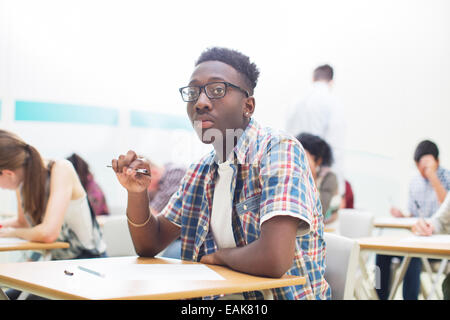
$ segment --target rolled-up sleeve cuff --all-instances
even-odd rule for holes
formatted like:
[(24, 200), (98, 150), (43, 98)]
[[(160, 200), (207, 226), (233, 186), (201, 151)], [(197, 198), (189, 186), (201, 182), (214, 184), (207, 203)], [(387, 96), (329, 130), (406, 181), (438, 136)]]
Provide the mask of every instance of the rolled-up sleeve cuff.
[(302, 221), (304, 223), (300, 223), (297, 230), (297, 236), (302, 236), (307, 234), (312, 231), (311, 226), (311, 222), (306, 218), (297, 213), (292, 212), (288, 211), (272, 211), (274, 212), (267, 213), (263, 216), (261, 217), (260, 224), (261, 225), (268, 220), (276, 216), (290, 216), (298, 219)]

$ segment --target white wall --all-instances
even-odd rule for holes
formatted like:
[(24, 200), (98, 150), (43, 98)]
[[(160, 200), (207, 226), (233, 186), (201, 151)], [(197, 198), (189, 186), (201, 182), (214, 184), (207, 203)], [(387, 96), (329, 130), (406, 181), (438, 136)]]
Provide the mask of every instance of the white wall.
[[(405, 205), (408, 178), (414, 172), (413, 151), (419, 141), (426, 138), (434, 140), (441, 149), (441, 164), (450, 169), (450, 131), (448, 124), (450, 117), (450, 2), (446, 0), (350, 1), (194, 1), (18, 1), (0, 0), (0, 99), (2, 103), (0, 126), (16, 132), (40, 150), (47, 157), (64, 157), (76, 150), (89, 161), (98, 180), (107, 193), (108, 201), (122, 204), (126, 196), (112, 175), (104, 167), (112, 158), (133, 147), (159, 161), (174, 160), (186, 162), (207, 150), (192, 134), (132, 128), (127, 127), (127, 111), (132, 108), (185, 116), (185, 107), (177, 91), (189, 78), (195, 60), (206, 47), (217, 45), (237, 49), (248, 55), (260, 67), (261, 75), (255, 94), (257, 105), (255, 118), (267, 126), (283, 127), (287, 111), (309, 87), (312, 71), (318, 64), (329, 63), (335, 68), (336, 78), (335, 92), (348, 109), (347, 169), (349, 178), (354, 185), (357, 205), (371, 209), (382, 215), (388, 207), (388, 197), (392, 196), (398, 205)], [(121, 110), (120, 127), (14, 122), (14, 101), (19, 99), (113, 107)], [(0, 198), (0, 210), (8, 204)], [(169, 143), (161, 143), (167, 135)]]

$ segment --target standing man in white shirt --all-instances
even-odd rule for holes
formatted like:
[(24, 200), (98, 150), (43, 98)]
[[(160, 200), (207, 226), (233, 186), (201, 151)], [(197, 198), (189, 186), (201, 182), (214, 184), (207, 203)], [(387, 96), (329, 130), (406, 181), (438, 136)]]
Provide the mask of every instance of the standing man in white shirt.
[(286, 125), (286, 131), (295, 136), (303, 132), (319, 136), (323, 139), (331, 146), (333, 154), (335, 160), (332, 169), (337, 175), (339, 190), (339, 194), (345, 195), (345, 187), (344, 155), (346, 128), (344, 112), (343, 107), (332, 93), (333, 80), (334, 74), (333, 68), (329, 65), (322, 65), (315, 69), (313, 75), (313, 86), (306, 96), (295, 107), (293, 111), (288, 118)]

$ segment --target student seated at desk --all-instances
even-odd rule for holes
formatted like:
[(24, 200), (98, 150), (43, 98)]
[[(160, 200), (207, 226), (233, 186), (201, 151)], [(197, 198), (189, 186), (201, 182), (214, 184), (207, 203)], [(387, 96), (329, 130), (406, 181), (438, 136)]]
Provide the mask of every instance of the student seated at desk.
[[(408, 206), (409, 214), (403, 212), (397, 208), (391, 208), (391, 214), (396, 217), (400, 218), (409, 216), (427, 218), (437, 211), (439, 207), (444, 200), (450, 187), (450, 171), (444, 168), (439, 165), (439, 150), (436, 144), (428, 140), (424, 140), (418, 144), (414, 153), (414, 160), (419, 173), (410, 182), (409, 189)], [(422, 261), (418, 258), (412, 258), (406, 272), (403, 284), (403, 298), (406, 300), (417, 300), (419, 295), (420, 283), (420, 275), (422, 267)], [(387, 299), (389, 295), (389, 290), (391, 262), (393, 256), (381, 255), (376, 255), (376, 264), (380, 269), (380, 287), (377, 291), (380, 299)]]
[(150, 177), (136, 172), (136, 168), (151, 170), (148, 161), (138, 157), (133, 150), (112, 160), (112, 165), (120, 183), (128, 192), (127, 216), (131, 235), (137, 253), (141, 256), (155, 256), (175, 239), (181, 236), (181, 259), (225, 266), (235, 270), (259, 276), (280, 277), (287, 273), (306, 277), (306, 285), (292, 286), (270, 290), (245, 292), (238, 297), (248, 299), (330, 299), (331, 290), (324, 277), (325, 245), (323, 237), (323, 219), (318, 195), (305, 153), (299, 142), (289, 135), (262, 127), (252, 118), (255, 108), (255, 99), (253, 95), (259, 73), (256, 65), (240, 52), (224, 48), (211, 48), (202, 53), (187, 86), (180, 89), (183, 101), (187, 102), (187, 114), (202, 143), (213, 145), (214, 150), (190, 166), (179, 188), (159, 215), (155, 217), (149, 211), (147, 187), (152, 182)]
[(102, 239), (99, 227), (90, 208), (85, 191), (71, 163), (66, 160), (44, 161), (38, 151), (13, 133), (0, 129), (0, 187), (5, 189), (16, 190), (18, 209), (17, 217), (3, 222), (0, 230), (0, 237), (16, 237), (31, 241), (48, 243), (56, 241), (68, 242), (71, 247), (64, 249), (56, 249), (50, 251), (52, 260), (83, 258), (91, 258), (105, 256), (106, 246)]
[(80, 179), (82, 185), (87, 194), (88, 200), (96, 216), (105, 215), (109, 215), (109, 210), (107, 205), (105, 196), (102, 190), (98, 184), (94, 179), (94, 177), (89, 168), (88, 164), (82, 157), (75, 153), (67, 158), (72, 164)]
[(337, 212), (341, 204), (342, 199), (338, 191), (338, 182), (336, 174), (331, 170), (331, 166), (333, 163), (333, 157), (331, 148), (326, 141), (315, 135), (303, 132), (296, 137), (299, 140), (305, 150), (315, 183), (319, 191), (325, 225), (334, 222), (337, 218)]
[[(430, 236), (433, 234), (450, 234), (450, 191), (446, 197), (443, 203), (438, 210), (432, 217), (430, 223), (428, 223), (423, 219), (419, 219), (416, 223), (412, 228), (412, 232), (418, 235), (425, 236)], [(450, 274), (447, 275), (442, 285), (444, 300), (450, 300)]]
[(42, 242), (48, 242), (61, 241), (70, 243), (70, 248), (52, 250), (52, 259), (64, 259), (98, 257), (103, 255), (106, 247), (101, 237), (98, 225), (92, 215), (85, 191), (71, 163), (66, 160), (44, 161), (39, 153), (33, 146), (29, 145), (16, 135), (4, 130), (0, 130), (0, 187), (16, 191), (18, 207), (18, 217), (1, 223), (4, 227), (0, 229), (0, 237), (16, 237), (31, 241)]

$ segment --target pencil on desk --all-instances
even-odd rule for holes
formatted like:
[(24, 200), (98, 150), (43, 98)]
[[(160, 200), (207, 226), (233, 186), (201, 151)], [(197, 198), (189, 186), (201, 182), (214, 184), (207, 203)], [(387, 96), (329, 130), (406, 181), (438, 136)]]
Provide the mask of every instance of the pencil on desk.
[(83, 271), (87, 272), (100, 277), (105, 277), (105, 275), (93, 270), (80, 266), (78, 266), (79, 269)]

